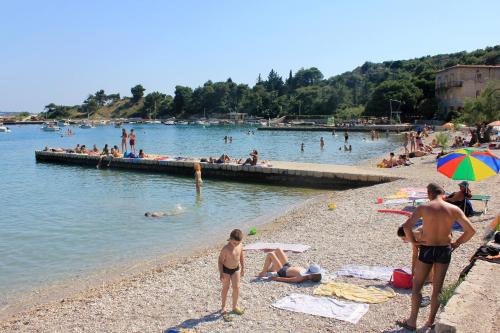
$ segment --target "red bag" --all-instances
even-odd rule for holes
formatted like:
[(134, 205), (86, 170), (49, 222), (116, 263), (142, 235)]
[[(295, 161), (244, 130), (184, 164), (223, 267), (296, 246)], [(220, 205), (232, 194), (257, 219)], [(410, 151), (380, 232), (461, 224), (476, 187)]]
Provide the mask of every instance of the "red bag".
[(412, 287), (412, 280), (413, 276), (405, 271), (401, 269), (394, 269), (390, 282), (395, 288), (406, 289), (411, 289)]

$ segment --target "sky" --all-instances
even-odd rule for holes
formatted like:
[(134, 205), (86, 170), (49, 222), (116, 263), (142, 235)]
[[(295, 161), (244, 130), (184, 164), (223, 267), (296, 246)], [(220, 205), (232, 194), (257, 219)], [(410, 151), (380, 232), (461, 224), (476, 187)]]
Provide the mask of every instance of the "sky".
[(173, 94), (176, 84), (196, 88), (208, 80), (221, 81), (231, 77), (234, 82), (254, 85), (260, 72), (264, 79), (272, 68), (285, 78), (289, 71), (313, 66), (319, 68), (326, 78), (351, 70), (367, 61), (378, 62), (477, 49), (500, 44), (500, 0), (467, 1), (459, 0), (426, 1), (368, 0), (334, 1), (256, 0), (248, 1), (186, 0), (178, 1), (156, 0), (88, 0), (82, 1), (50, 0), (44, 1), (0, 0), (0, 110), (39, 112), (49, 103), (68, 105), (80, 104), (88, 95), (102, 89), (109, 93), (119, 93), (123, 96), (131, 96), (130, 87), (142, 83), (148, 93), (155, 91)]

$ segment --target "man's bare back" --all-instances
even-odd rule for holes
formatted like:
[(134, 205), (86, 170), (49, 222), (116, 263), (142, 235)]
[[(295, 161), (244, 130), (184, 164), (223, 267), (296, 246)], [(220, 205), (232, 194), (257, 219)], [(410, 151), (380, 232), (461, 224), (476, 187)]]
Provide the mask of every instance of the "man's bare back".
[(456, 206), (448, 203), (443, 200), (437, 199), (419, 207), (421, 211), (421, 216), (424, 222), (422, 228), (422, 235), (419, 241), (421, 244), (431, 246), (440, 246), (449, 245), (451, 242), (450, 232), (451, 233), (454, 222), (461, 219), (462, 211)]

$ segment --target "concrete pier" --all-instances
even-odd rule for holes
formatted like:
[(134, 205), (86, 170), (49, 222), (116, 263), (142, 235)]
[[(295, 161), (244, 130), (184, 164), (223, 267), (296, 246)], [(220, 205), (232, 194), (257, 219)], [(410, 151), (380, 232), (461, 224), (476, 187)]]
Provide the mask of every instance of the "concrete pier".
[[(390, 174), (389, 170), (366, 170), (360, 167), (341, 165), (319, 164), (273, 161), (267, 166), (244, 166), (232, 164), (223, 164), (201, 163), (203, 179), (218, 179), (289, 186), (329, 189), (343, 189), (374, 185), (400, 179)], [(159, 160), (132, 158), (113, 158), (109, 168), (163, 173), (193, 177), (194, 173), (193, 168), (194, 161)], [(36, 162), (69, 164), (94, 167), (98, 164), (99, 156), (91, 156), (83, 154), (63, 153), (40, 151), (35, 151)], [(102, 168), (108, 168), (109, 157), (106, 157), (102, 164)]]
[(256, 129), (266, 131), (311, 131), (332, 132), (334, 129), (338, 134), (342, 134), (346, 129), (350, 132), (369, 132), (373, 130), (377, 131), (384, 132), (388, 130), (391, 132), (403, 132), (408, 131), (413, 129), (412, 125), (403, 124), (401, 125), (380, 125), (360, 126), (346, 127), (324, 126), (292, 126), (288, 127), (282, 126), (260, 127)]

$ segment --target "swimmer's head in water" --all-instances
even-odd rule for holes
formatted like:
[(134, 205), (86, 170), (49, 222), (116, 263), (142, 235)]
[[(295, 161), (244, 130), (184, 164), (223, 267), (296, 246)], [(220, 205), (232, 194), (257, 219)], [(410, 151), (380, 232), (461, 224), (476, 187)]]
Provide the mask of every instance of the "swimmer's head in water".
[(150, 217), (152, 215), (151, 212), (146, 212), (145, 215), (146, 217)]

